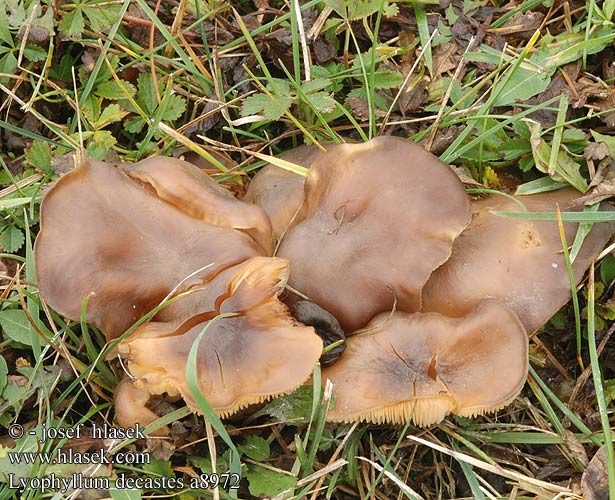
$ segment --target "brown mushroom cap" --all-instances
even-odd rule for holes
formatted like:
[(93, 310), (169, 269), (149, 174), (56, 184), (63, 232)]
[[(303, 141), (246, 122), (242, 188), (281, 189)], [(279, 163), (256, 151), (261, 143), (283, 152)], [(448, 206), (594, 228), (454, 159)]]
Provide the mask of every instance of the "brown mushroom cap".
[(433, 270), (448, 259), (453, 242), (470, 220), (469, 202), (463, 186), (451, 169), (418, 145), (399, 138), (382, 136), (363, 144), (342, 144), (327, 152), (313, 163), (305, 184), (305, 202), (294, 224), (284, 236), (277, 255), (290, 260), (292, 271), (289, 284), (334, 315), (347, 332), (363, 327), (376, 313), (391, 309), (394, 299), (390, 289), (395, 289), (398, 310), (413, 312), (420, 308), (420, 291)]
[[(572, 295), (557, 222), (516, 219), (493, 215), (490, 211), (520, 212), (521, 208), (512, 200), (503, 196), (494, 196), (490, 198), (472, 202), (473, 219), (469, 226), (454, 243), (452, 256), (447, 262), (434, 272), (423, 290), (423, 311), (437, 312), (450, 316), (462, 316), (483, 300), (488, 297), (499, 299), (515, 311), (530, 333), (544, 325)], [(595, 224), (573, 264), (576, 284), (580, 282), (591, 261), (603, 248), (610, 236), (608, 224)], [(554, 212), (558, 203), (562, 211), (578, 210), (571, 202), (579, 195), (573, 188), (559, 191), (519, 197), (530, 212)], [(565, 223), (564, 227), (568, 244), (573, 243), (578, 223)]]
[(272, 244), (271, 227), (267, 214), (254, 208), (253, 204), (237, 200), (231, 193), (194, 165), (180, 159), (164, 157), (152, 157), (133, 164), (123, 164), (122, 168), (133, 178), (154, 189), (158, 197), (194, 218), (215, 226), (228, 227), (245, 231), (261, 246), (264, 254), (270, 254), (273, 250)]
[(151, 322), (142, 326), (119, 344), (118, 350), (127, 357), (128, 371), (137, 378), (135, 386), (152, 394), (166, 392), (172, 395), (180, 394), (193, 411), (200, 411), (186, 381), (186, 367), (190, 349), (201, 332), (218, 313), (239, 312), (237, 316), (219, 319), (210, 323), (198, 347), (197, 364), (198, 384), (206, 399), (219, 414), (227, 416), (250, 404), (267, 400), (274, 396), (292, 391), (308, 379), (321, 354), (323, 344), (312, 328), (297, 323), (277, 296), (284, 288), (288, 274), (288, 262), (277, 258), (256, 257), (222, 272), (203, 289), (201, 308), (189, 320), (170, 322)]
[[(114, 394), (114, 404), (116, 415), (116, 420), (120, 427), (127, 428), (133, 427), (137, 423), (143, 427), (147, 426), (159, 418), (155, 413), (146, 407), (146, 404), (150, 398), (150, 394), (146, 391), (136, 388), (130, 379), (124, 378), (116, 387)], [(170, 430), (165, 426), (150, 434), (154, 436), (169, 436)]]
[[(197, 168), (177, 159), (155, 158), (120, 168), (90, 159), (55, 183), (45, 196), (41, 209), (41, 229), (35, 247), (36, 266), (41, 296), (57, 311), (72, 319), (79, 319), (83, 302), (89, 297), (86, 317), (111, 339), (120, 335), (137, 320), (153, 308), (186, 277), (204, 267), (209, 266), (184, 283), (183, 290), (217, 274), (222, 270), (254, 256), (263, 255), (268, 227), (265, 215), (259, 207), (235, 200)], [(159, 312), (159, 319), (178, 316), (173, 305)], [(260, 235), (255, 241), (253, 234)]]
[(387, 322), (390, 313), (379, 314), (367, 326), (373, 330), (350, 337), (347, 341), (347, 349), (336, 364), (323, 370), (323, 380), (329, 379), (333, 384), (335, 405), (328, 418), (333, 421), (364, 421), (376, 423), (405, 423), (410, 416), (416, 425), (424, 426), (439, 422), (449, 413), (465, 416), (474, 416), (499, 409), (511, 402), (521, 390), (526, 379), (528, 367), (528, 345), (526, 332), (516, 315), (498, 300), (486, 300), (464, 318), (449, 318), (436, 313), (394, 313)]
[[(269, 164), (259, 170), (252, 180), (244, 197), (244, 201), (254, 203), (262, 208), (271, 220), (273, 236), (277, 241), (284, 234), (304, 199), (304, 189), (305, 177), (273, 165)], [(283, 155), (283, 159), (301, 166), (308, 168), (325, 153), (315, 145), (303, 145)], [(336, 146), (332, 143), (326, 143), (322, 145), (329, 150)]]

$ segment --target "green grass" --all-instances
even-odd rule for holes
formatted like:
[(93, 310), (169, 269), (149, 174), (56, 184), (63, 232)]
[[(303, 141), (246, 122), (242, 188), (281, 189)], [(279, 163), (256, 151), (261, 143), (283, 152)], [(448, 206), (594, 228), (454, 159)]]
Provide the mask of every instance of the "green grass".
[[(9, 269), (0, 296), (0, 499), (63, 498), (31, 490), (19, 495), (7, 486), (9, 472), (33, 477), (92, 473), (86, 465), (9, 464), (6, 430), (15, 421), (40, 437), (42, 425), (64, 427), (113, 421), (113, 391), (125, 368), (111, 355), (119, 340), (110, 343), (85, 320), (70, 322), (49, 308), (38, 295), (33, 248), (39, 225), (40, 202), (65, 154), (131, 162), (156, 154), (169, 155), (191, 150), (210, 163), (209, 171), (221, 182), (242, 191), (255, 170), (270, 162), (304, 176), (307, 170), (274, 157), (302, 143), (362, 141), (384, 132), (428, 142), (443, 161), (461, 168), (483, 188), (468, 190), (473, 194), (507, 189), (507, 179), (515, 177), (523, 194), (549, 190), (569, 184), (585, 191), (594, 165), (582, 152), (599, 141), (592, 131), (613, 137), (605, 121), (613, 111), (587, 83), (612, 90), (613, 80), (602, 73), (602, 60), (612, 60), (615, 26), (611, 20), (615, 2), (589, 0), (571, 15), (558, 5), (551, 12), (542, 1), (495, 2), (502, 10), (490, 11), (492, 1), (464, 2), (465, 10), (442, 10), (433, 2), (340, 1), (273, 2), (262, 12), (251, 2), (166, 2), (85, 0), (50, 8), (50, 1), (11, 0), (0, 7), (0, 234), (1, 258)], [(180, 400), (146, 432), (168, 425), (187, 436), (165, 455), (152, 438), (147, 444), (128, 439), (113, 444), (109, 452), (153, 450), (151, 464), (116, 465), (98, 472), (112, 479), (120, 473), (143, 478), (174, 476), (190, 479), (214, 471), (240, 474), (240, 488), (146, 488), (110, 491), (112, 498), (251, 498), (261, 494), (276, 498), (508, 498), (514, 489), (518, 498), (546, 498), (570, 494), (597, 448), (612, 441), (614, 379), (611, 346), (597, 347), (615, 317), (610, 301), (614, 276), (608, 258), (593, 267), (586, 285), (577, 291), (571, 276), (572, 302), (531, 341), (533, 365), (523, 394), (501, 412), (476, 419), (452, 417), (432, 428), (325, 424), (332, 402), (319, 368), (313, 373), (314, 386), (222, 422), (196, 386), (196, 340), (187, 367), (187, 378), (205, 419), (193, 416)], [(596, 210), (556, 213), (527, 213), (521, 210), (501, 216), (586, 224), (614, 221), (613, 212)], [(569, 63), (583, 65), (583, 84), (571, 89), (568, 82), (540, 102), (530, 101), (532, 89), (547, 88)], [(475, 35), (458, 20), (462, 13), (484, 24), (475, 48), (455, 47), (452, 69), (437, 73), (444, 48)], [(522, 37), (501, 32), (518, 13), (539, 12), (547, 16), (540, 30)], [(56, 453), (68, 440), (40, 443), (28, 434), (17, 441), (15, 450)], [(607, 445), (608, 493), (615, 499), (615, 456)], [(575, 242), (561, 241), (567, 262), (577, 252), (582, 235)], [(322, 22), (318, 49), (308, 34), (318, 20)], [(23, 39), (24, 27), (45, 34), (38, 42)], [(123, 339), (158, 312), (155, 308), (124, 334)], [(569, 380), (549, 361), (551, 355), (564, 368)], [(231, 162), (222, 163), (216, 153), (223, 153)], [(606, 144), (615, 158), (615, 141)], [(557, 462), (559, 470), (548, 470), (550, 461)], [(404, 108), (411, 94), (415, 107)], [(584, 102), (575, 93), (590, 92)], [(320, 51), (334, 53), (329, 61)]]

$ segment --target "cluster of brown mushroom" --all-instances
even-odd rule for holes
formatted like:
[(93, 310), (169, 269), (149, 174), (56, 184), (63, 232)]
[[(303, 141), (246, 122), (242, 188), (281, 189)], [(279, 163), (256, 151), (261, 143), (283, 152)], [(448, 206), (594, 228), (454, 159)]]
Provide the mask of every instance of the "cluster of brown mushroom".
[[(41, 296), (58, 312), (77, 320), (86, 299), (86, 317), (111, 341), (172, 294), (175, 298), (117, 345), (132, 378), (121, 383), (116, 394), (116, 414), (120, 425), (147, 424), (157, 418), (145, 405), (151, 394), (180, 395), (194, 411), (199, 409), (185, 379), (188, 354), (201, 334), (197, 358), (198, 387), (215, 410), (225, 417), (250, 404), (291, 391), (307, 381), (323, 350), (323, 324), (347, 333), (346, 350), (336, 359), (329, 357), (322, 378), (333, 381), (335, 404), (328, 417), (334, 421), (404, 422), (410, 417), (418, 426), (438, 422), (450, 413), (471, 416), (499, 409), (516, 397), (525, 382), (528, 366), (528, 334), (539, 328), (570, 298), (570, 286), (557, 223), (496, 217), (491, 210), (518, 211), (515, 201), (502, 196), (470, 202), (461, 182), (449, 167), (417, 145), (398, 138), (381, 137), (362, 144), (327, 145), (326, 154), (314, 147), (296, 149), (287, 159), (310, 167), (306, 178), (270, 165), (259, 171), (241, 202), (192, 164), (168, 158), (153, 158), (130, 165), (112, 165), (89, 160), (61, 178), (46, 194), (41, 211), (41, 229), (35, 250)], [(596, 224), (573, 263), (576, 283), (611, 236), (607, 224)], [(529, 211), (574, 210), (575, 191), (569, 189), (522, 198)], [(564, 224), (569, 242), (574, 236), (577, 224)], [(299, 298), (307, 298), (321, 308), (306, 308)], [(211, 321), (226, 311), (237, 313)]]

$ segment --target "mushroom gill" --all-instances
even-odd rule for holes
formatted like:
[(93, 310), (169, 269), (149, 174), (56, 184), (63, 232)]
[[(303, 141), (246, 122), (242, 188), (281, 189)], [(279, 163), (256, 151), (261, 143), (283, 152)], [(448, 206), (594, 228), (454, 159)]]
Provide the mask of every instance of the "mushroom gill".
[[(437, 312), (450, 316), (463, 316), (485, 298), (498, 298), (516, 312), (529, 333), (541, 328), (571, 297), (570, 284), (557, 221), (541, 221), (511, 218), (495, 215), (491, 211), (517, 212), (522, 210), (513, 199), (502, 196), (493, 197), (472, 202), (473, 221), (454, 243), (451, 258), (433, 273), (423, 290), (423, 312)], [(531, 212), (555, 212), (558, 203), (561, 211), (572, 211), (580, 209), (572, 201), (579, 196), (575, 189), (565, 189), (560, 191), (517, 197)], [(590, 263), (601, 251), (611, 235), (608, 224), (601, 223), (596, 225), (586, 237), (580, 252), (573, 263), (575, 283), (579, 284)], [(578, 224), (565, 222), (564, 227), (567, 241), (572, 245)]]
[[(84, 301), (88, 299), (86, 317), (110, 339), (116, 338), (146, 313), (155, 307), (186, 277), (182, 290), (218, 274), (221, 270), (267, 252), (271, 247), (270, 225), (266, 216), (258, 206), (236, 200), (198, 168), (180, 160), (165, 158), (151, 158), (132, 165), (117, 166), (93, 160), (86, 160), (74, 170), (60, 178), (46, 194), (41, 209), (41, 229), (35, 245), (36, 269), (42, 298), (58, 312), (74, 320), (79, 319)], [(159, 312), (158, 319), (178, 316), (177, 305), (172, 305)]]
[(289, 282), (291, 286), (334, 315), (346, 332), (361, 328), (378, 313), (390, 310), (396, 297), (398, 310), (415, 313), (420, 307), (420, 292), (432, 271), (449, 258), (453, 241), (470, 221), (469, 202), (463, 186), (451, 169), (418, 145), (399, 138), (382, 136), (362, 144), (344, 144), (336, 146), (317, 159), (312, 165), (305, 183), (305, 202), (281, 243), (277, 255), (289, 260), (292, 271)]
[(528, 367), (528, 344), (525, 330), (515, 313), (498, 301), (490, 299), (481, 303), (464, 318), (451, 318), (435, 313), (384, 313), (377, 316), (367, 325), (367, 331), (348, 338), (346, 351), (335, 365), (323, 370), (323, 379), (332, 381), (335, 406), (328, 416), (331, 421), (360, 421), (401, 424), (411, 418), (416, 425), (424, 426), (439, 422), (449, 413), (465, 416), (475, 416), (502, 408), (515, 398), (525, 383)]
[[(151, 394), (181, 395), (193, 411), (200, 412), (186, 380), (188, 356), (194, 343), (204, 331), (199, 343), (196, 363), (199, 388), (207, 400), (220, 415), (227, 416), (250, 404), (265, 401), (274, 396), (292, 391), (308, 379), (322, 352), (323, 344), (312, 328), (296, 322), (278, 296), (285, 286), (288, 275), (288, 262), (280, 258), (256, 257), (222, 272), (200, 290), (192, 292), (198, 297), (200, 306), (190, 318), (167, 322), (152, 321), (141, 326), (119, 344), (118, 350), (127, 360), (128, 371), (136, 378), (135, 386)], [(217, 317), (220, 313), (237, 313), (228, 317)]]

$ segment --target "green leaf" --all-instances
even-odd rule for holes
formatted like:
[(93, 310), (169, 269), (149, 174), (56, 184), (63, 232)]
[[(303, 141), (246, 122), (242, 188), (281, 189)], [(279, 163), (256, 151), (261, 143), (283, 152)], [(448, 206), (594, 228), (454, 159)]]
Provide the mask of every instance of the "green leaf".
[(7, 384), (7, 380), (8, 370), (7, 364), (3, 356), (1, 354), (0, 356), (0, 393), (1, 395), (3, 391)]
[(270, 454), (270, 447), (266, 440), (259, 436), (252, 435), (244, 439), (242, 444), (238, 445), (237, 448), (241, 453), (256, 461), (263, 461), (269, 458)]
[(332, 82), (329, 78), (316, 78), (304, 83), (301, 87), (304, 93), (309, 94), (315, 92), (321, 91), (331, 86)]
[(329, 95), (324, 92), (318, 92), (316, 93), (308, 94), (307, 98), (312, 106), (322, 113), (328, 113), (334, 110), (336, 106), (336, 101)]
[(86, 148), (86, 153), (95, 159), (103, 161), (111, 148), (115, 145), (117, 141), (110, 131), (104, 130), (98, 130), (93, 133)]
[[(37, 26), (42, 28), (46, 30), (50, 36), (53, 32), (54, 26), (54, 9), (48, 7), (43, 15), (37, 18), (33, 22), (33, 26)], [(41, 9), (39, 1), (33, 2), (32, 7), (36, 4), (36, 8), (40, 11)]]
[(101, 100), (94, 95), (90, 94), (83, 102), (81, 108), (81, 115), (85, 118), (92, 126), (99, 116), (101, 112)]
[(95, 95), (108, 99), (115, 100), (126, 98), (129, 96), (133, 98), (137, 91), (137, 90), (133, 84), (121, 79), (122, 87), (114, 80), (109, 81), (98, 84), (94, 92)]
[(61, 22), (60, 21), (59, 30), (61, 34), (72, 37), (79, 37), (83, 32), (85, 26), (82, 11), (79, 9), (74, 9), (65, 15)]
[(277, 96), (275, 101), (265, 94), (256, 94), (245, 99), (241, 109), (241, 116), (248, 116), (262, 114), (266, 119), (274, 121), (280, 118), (289, 109), (292, 102), (290, 97)]
[(38, 140), (34, 140), (31, 144), (25, 151), (26, 157), (31, 165), (35, 168), (47, 172), (51, 167), (51, 148), (48, 142)]
[(173, 121), (179, 118), (184, 112), (186, 108), (186, 101), (182, 96), (172, 94), (165, 97), (163, 102), (160, 106), (164, 106), (164, 111), (162, 114), (161, 119), (165, 121)]
[(568, 184), (555, 181), (550, 177), (546, 176), (541, 178), (528, 182), (518, 186), (515, 192), (515, 195), (529, 195), (544, 192), (552, 191), (563, 188), (568, 186)]
[(302, 386), (293, 392), (279, 397), (273, 400), (262, 409), (255, 413), (255, 417), (264, 415), (268, 415), (282, 421), (287, 422), (291, 420), (297, 420), (304, 421), (310, 414), (312, 407), (313, 391), (310, 387)]
[(143, 465), (142, 469), (150, 473), (150, 475), (164, 477), (174, 477), (175, 475), (173, 471), (171, 462), (167, 460), (168, 461), (159, 460), (153, 457), (152, 456), (149, 463)]
[(8, 19), (4, 5), (0, 5), (0, 41), (6, 44), (11, 47), (13, 47), (14, 42), (11, 34), (9, 28), (9, 23)]
[(267, 86), (267, 88), (274, 94), (277, 96), (290, 96), (291, 92), (289, 82), (284, 79), (272, 78)]
[(512, 67), (507, 71), (515, 71), (507, 80), (508, 73), (502, 76), (498, 82), (494, 87), (493, 92), (498, 95), (494, 102), (494, 106), (505, 106), (514, 104), (517, 102), (523, 102), (545, 91), (548, 87), (551, 81), (551, 74), (538, 68), (527, 68), (522, 65), (516, 68)]
[(129, 112), (122, 110), (118, 104), (110, 104), (104, 109), (100, 115), (96, 120), (94, 124), (94, 128), (100, 129), (112, 123), (118, 122), (124, 118)]
[(338, 15), (344, 19), (346, 18), (347, 14), (346, 8), (343, 0), (325, 0), (324, 3), (329, 7), (335, 11)]
[[(593, 224), (589, 223), (581, 223), (578, 227), (576, 235), (572, 246), (569, 253), (570, 261), (573, 262), (575, 261), (582, 247), (584, 241), (586, 237), (592, 229)], [(583, 212), (589, 213), (594, 212), (598, 212), (601, 204), (596, 204), (589, 207), (584, 207)], [(596, 289), (597, 291), (598, 285), (602, 283), (596, 283)], [(596, 297), (600, 297), (599, 296), (596, 292)]]
[[(17, 60), (14, 55), (12, 51), (7, 53), (0, 59), (0, 73), (3, 73), (11, 75), (17, 67)], [(9, 79), (5, 77), (0, 78), (0, 82), (7, 83)]]
[(610, 156), (615, 159), (615, 136), (610, 136), (599, 133), (591, 129), (591, 134), (596, 142), (601, 142), (606, 144), (609, 150)]
[(23, 52), (24, 56), (28, 61), (32, 62), (36, 62), (41, 61), (46, 59), (47, 55), (47, 51), (40, 47), (33, 45), (26, 45)]
[(141, 116), (135, 116), (129, 118), (123, 122), (124, 124), (124, 129), (128, 132), (132, 134), (136, 134), (140, 133), (144, 126), (145, 122)]
[(104, 5), (96, 6), (88, 6), (84, 7), (83, 11), (90, 23), (91, 29), (98, 32), (104, 31), (113, 25), (117, 20), (121, 7), (119, 4), (110, 2), (104, 2)]
[(35, 334), (28, 320), (25, 312), (20, 309), (7, 309), (9, 310), (0, 311), (0, 326), (1, 326), (6, 338), (19, 342), (22, 344), (30, 346), (32, 345), (32, 336)]
[(246, 476), (248, 480), (249, 491), (253, 496), (258, 497), (262, 495), (273, 497), (286, 490), (295, 487), (297, 483), (297, 479), (292, 476), (276, 472), (257, 465), (250, 465), (246, 471)]
[(6, 252), (11, 253), (17, 252), (23, 245), (25, 240), (24, 234), (20, 228), (16, 226), (8, 225), (0, 234), (0, 245)]
[(142, 106), (143, 110), (149, 114), (153, 114), (158, 105), (157, 95), (156, 94), (153, 81), (151, 77), (148, 73), (141, 73), (138, 78), (137, 85), (137, 98), (138, 104)]
[[(351, 0), (347, 2), (348, 8), (348, 18), (351, 20), (360, 20), (367, 17), (377, 13), (382, 3), (384, 3), (379, 0)], [(383, 2), (386, 4), (387, 2)]]
[(600, 265), (600, 274), (602, 282), (608, 285), (615, 279), (615, 257), (612, 255), (607, 255)]
[(109, 491), (113, 500), (141, 500), (142, 498), (141, 491), (132, 489), (122, 489), (110, 488)]
[[(8, 382), (2, 393), (2, 399), (11, 403), (15, 404), (27, 394), (28, 387), (24, 385), (20, 385), (15, 382)], [(6, 472), (6, 469), (0, 468), (1, 471)], [(0, 459), (0, 467), (1, 467), (2, 462)]]
[(376, 70), (374, 74), (374, 88), (377, 89), (395, 88), (400, 86), (403, 82), (404, 76), (400, 73), (395, 71), (389, 70)]
[(60, 80), (66, 83), (72, 82), (72, 74), (73, 58), (68, 54), (64, 54), (58, 63), (53, 64), (49, 70), (49, 76), (54, 79)]

